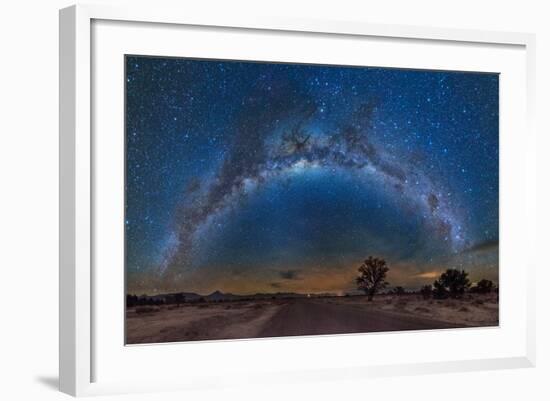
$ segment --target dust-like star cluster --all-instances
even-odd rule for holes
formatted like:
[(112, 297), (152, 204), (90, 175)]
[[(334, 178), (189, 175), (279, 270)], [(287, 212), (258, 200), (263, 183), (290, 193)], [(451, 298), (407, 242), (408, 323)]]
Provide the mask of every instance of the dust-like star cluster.
[(353, 290), (353, 276), (359, 262), (370, 254), (385, 257), (393, 268), (389, 276), (396, 285), (414, 286), (429, 280), (445, 267), (458, 267), (470, 270), (472, 275), (498, 279), (498, 74), (448, 72), (140, 57), (126, 57), (127, 85), (126, 136), (127, 142), (126, 231), (128, 290), (151, 293), (175, 290), (206, 292), (218, 290), (246, 293), (269, 291), (342, 292)]

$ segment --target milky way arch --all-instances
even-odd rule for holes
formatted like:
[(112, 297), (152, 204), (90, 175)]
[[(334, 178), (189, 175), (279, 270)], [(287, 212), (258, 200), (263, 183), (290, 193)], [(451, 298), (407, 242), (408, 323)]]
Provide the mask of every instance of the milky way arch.
[(378, 179), (383, 187), (415, 206), (433, 235), (448, 244), (450, 250), (456, 252), (465, 246), (465, 233), (459, 214), (454, 210), (446, 191), (413, 162), (389, 153), (369, 138), (370, 124), (376, 112), (376, 103), (361, 104), (339, 129), (312, 129), (320, 110), (310, 99), (300, 99), (296, 94), (291, 102), (284, 96), (272, 96), (268, 99), (259, 99), (258, 95), (249, 97), (249, 106), (237, 125), (235, 139), (230, 151), (215, 175), (207, 179), (191, 181), (185, 191), (174, 222), (175, 240), (164, 256), (158, 270), (161, 275), (180, 274), (188, 270), (193, 264), (194, 236), (199, 228), (251, 191), (260, 188), (264, 183), (293, 171), (320, 168), (344, 169), (365, 174)]

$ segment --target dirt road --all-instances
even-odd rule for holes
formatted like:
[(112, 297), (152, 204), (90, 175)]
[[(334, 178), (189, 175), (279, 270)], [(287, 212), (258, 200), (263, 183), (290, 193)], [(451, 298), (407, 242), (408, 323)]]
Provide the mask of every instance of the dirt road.
[(325, 300), (305, 299), (291, 302), (284, 306), (268, 321), (260, 332), (258, 337), (270, 337), (308, 335), (352, 333), (428, 329), (456, 328), (464, 326), (431, 320), (416, 316), (409, 316), (367, 308), (362, 308), (352, 305), (345, 305), (328, 302)]
[(126, 330), (126, 340), (128, 344), (231, 339), (312, 335), (358, 333), (488, 326), (498, 326), (498, 303), (479, 300), (448, 300), (444, 302), (419, 300), (417, 296), (403, 297), (379, 297), (373, 302), (367, 302), (365, 297), (337, 297), (242, 301), (214, 303), (192, 304), (179, 307), (171, 306), (163, 306), (147, 313), (136, 313), (134, 309), (127, 311)]

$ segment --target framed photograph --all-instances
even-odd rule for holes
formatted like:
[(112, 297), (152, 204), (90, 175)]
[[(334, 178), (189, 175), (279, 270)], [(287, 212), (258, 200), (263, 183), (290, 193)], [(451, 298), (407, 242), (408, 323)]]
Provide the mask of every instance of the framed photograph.
[(531, 129), (534, 76), (534, 36), (526, 34), (376, 25), (360, 23), (259, 18), (247, 20), (144, 9), (117, 9), (101, 6), (73, 6), (60, 12), (60, 388), (73, 395), (202, 388), (299, 380), (327, 380), (340, 378), (534, 366), (534, 290), (534, 134)]

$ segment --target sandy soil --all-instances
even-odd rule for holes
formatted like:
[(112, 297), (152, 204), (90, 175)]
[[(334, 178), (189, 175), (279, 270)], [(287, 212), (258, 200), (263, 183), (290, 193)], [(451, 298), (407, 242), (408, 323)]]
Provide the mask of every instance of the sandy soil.
[(368, 302), (364, 296), (302, 299), (242, 301), (196, 304), (186, 304), (179, 307), (172, 305), (168, 306), (132, 308), (127, 311), (126, 328), (127, 344), (137, 344), (180, 341), (209, 340), (305, 335), (434, 329), (466, 327), (498, 326), (498, 299), (495, 293), (488, 295), (468, 295), (462, 300), (424, 300), (419, 295), (379, 296), (372, 302)]
[[(424, 300), (421, 296), (415, 295), (388, 296), (386, 295), (376, 297), (373, 302), (373, 306), (381, 310), (400, 314), (413, 315), (445, 322), (472, 327), (487, 326), (498, 326), (498, 309), (499, 307), (497, 294), (467, 294), (461, 299), (433, 300), (435, 299)], [(347, 302), (364, 304), (364, 300), (354, 300), (355, 297), (350, 297)]]
[(268, 301), (242, 302), (209, 303), (193, 305), (151, 307), (156, 311), (144, 313), (136, 313), (136, 307), (127, 311), (126, 328), (127, 344), (135, 344), (199, 340), (207, 340), (255, 337), (285, 301)]

